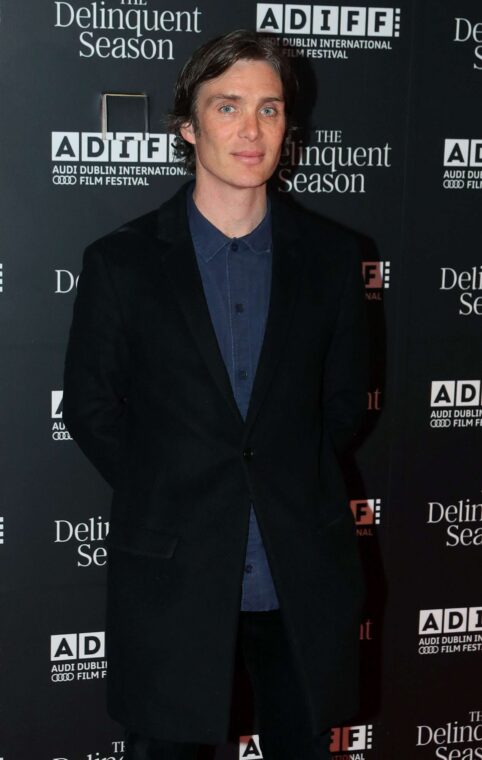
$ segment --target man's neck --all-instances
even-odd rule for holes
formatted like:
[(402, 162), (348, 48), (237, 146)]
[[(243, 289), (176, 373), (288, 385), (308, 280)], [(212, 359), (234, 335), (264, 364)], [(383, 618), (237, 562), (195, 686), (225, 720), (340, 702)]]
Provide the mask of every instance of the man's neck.
[(193, 192), (193, 199), (198, 209), (215, 227), (223, 232), (228, 237), (241, 237), (248, 234), (259, 225), (266, 213), (267, 206), (266, 185), (253, 188), (242, 188), (230, 187), (224, 183), (218, 187), (206, 187), (205, 183), (197, 179)]

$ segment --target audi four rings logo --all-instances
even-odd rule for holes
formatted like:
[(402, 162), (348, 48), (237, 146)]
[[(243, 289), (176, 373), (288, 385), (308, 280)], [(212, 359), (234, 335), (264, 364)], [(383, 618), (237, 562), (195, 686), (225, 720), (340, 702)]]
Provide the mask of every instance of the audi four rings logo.
[(75, 185), (77, 182), (77, 177), (70, 175), (52, 175), (52, 181), (54, 185)]
[(54, 430), (52, 434), (52, 439), (56, 441), (65, 440), (72, 440), (71, 436), (67, 430), (60, 431), (58, 430)]

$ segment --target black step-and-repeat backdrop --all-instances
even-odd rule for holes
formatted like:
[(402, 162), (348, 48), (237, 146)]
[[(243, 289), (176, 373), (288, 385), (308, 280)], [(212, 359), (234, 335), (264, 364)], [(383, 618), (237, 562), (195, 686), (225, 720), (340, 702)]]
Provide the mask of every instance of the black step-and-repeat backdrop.
[[(224, 0), (93, 0), (5, 0), (1, 9), (2, 185), (0, 309), (4, 326), (1, 339), (2, 497), (0, 503), (1, 679), (0, 760), (123, 760), (122, 729), (107, 718), (103, 705), (108, 656), (104, 644), (104, 590), (110, 490), (72, 442), (61, 418), (63, 361), (83, 249), (91, 240), (166, 200), (187, 178), (174, 157), (165, 121), (177, 72), (193, 49), (212, 36), (240, 27), (254, 28), (275, 38), (304, 73), (303, 93), (308, 121), (298, 132), (274, 179), (279, 192), (360, 232), (365, 242), (364, 275), (371, 328), (372, 377), (367, 402), (367, 424), (354, 460), (346, 462), (351, 502), (369, 587), (361, 628), (363, 707), (349, 725), (332, 727), (333, 760), (474, 760), (482, 757), (482, 704), (481, 700), (482, 600), (480, 561), (482, 541), (481, 451), (482, 415), (480, 340), (482, 319), (482, 277), (480, 215), (482, 196), (482, 9), (478, 0), (405, 0), (392, 5), (329, 5), (241, 2), (226, 6)], [(262, 758), (249, 721), (241, 718), (238, 738), (215, 752), (219, 760)]]

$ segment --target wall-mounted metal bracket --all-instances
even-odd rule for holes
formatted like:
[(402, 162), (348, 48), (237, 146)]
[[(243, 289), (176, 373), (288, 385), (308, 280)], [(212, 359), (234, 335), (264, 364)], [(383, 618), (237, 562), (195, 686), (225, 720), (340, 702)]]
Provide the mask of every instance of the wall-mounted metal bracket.
[(106, 92), (101, 95), (101, 131), (103, 140), (111, 139), (115, 141), (117, 132), (123, 133), (130, 132), (140, 136), (136, 139), (147, 139), (149, 132), (149, 100), (147, 95), (143, 93), (120, 93)]

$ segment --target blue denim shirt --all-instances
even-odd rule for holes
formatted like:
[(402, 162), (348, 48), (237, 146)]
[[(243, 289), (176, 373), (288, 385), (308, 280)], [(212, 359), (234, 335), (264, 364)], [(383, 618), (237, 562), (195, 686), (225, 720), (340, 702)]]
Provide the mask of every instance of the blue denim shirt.
[[(230, 378), (235, 398), (242, 416), (246, 418), (253, 382), (263, 339), (269, 303), (271, 278), (271, 252), (272, 244), (269, 199), (267, 213), (258, 226), (247, 235), (239, 238), (228, 238), (198, 211), (192, 197), (193, 184), (187, 199), (189, 225), (209, 311), (220, 349)], [(279, 604), (254, 509), (251, 504), (246, 557), (242, 588), (241, 611), (259, 611), (279, 608)]]

